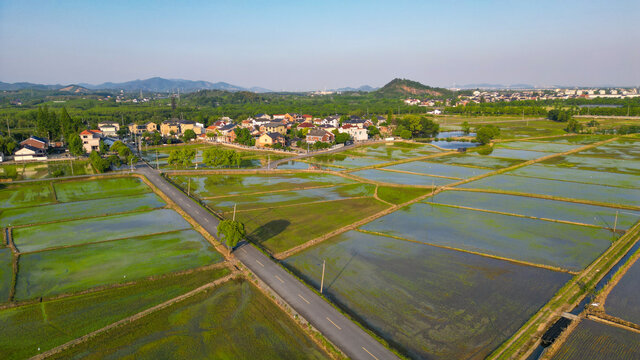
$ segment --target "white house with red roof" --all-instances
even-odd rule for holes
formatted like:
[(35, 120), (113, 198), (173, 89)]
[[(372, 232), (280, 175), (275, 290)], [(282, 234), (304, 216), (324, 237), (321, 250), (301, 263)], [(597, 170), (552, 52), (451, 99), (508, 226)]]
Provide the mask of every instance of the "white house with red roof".
[(98, 151), (100, 146), (100, 140), (102, 139), (103, 135), (102, 131), (98, 130), (85, 130), (79, 133), (83, 143), (83, 147), (86, 153), (90, 153), (94, 151)]

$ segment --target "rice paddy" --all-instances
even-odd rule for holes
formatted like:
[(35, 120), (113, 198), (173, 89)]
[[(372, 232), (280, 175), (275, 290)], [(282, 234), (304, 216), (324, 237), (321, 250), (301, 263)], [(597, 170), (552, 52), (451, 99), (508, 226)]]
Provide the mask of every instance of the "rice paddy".
[(606, 313), (630, 322), (640, 325), (640, 299), (638, 295), (640, 292), (640, 261), (636, 261), (631, 266), (609, 294), (606, 299), (605, 306)]
[(13, 273), (12, 264), (13, 256), (11, 250), (7, 248), (0, 248), (0, 303), (8, 302), (9, 298), (10, 290), (12, 282)]
[(584, 170), (548, 165), (535, 164), (518, 168), (506, 174), (553, 180), (567, 181), (591, 184), (635, 188), (640, 188), (640, 176), (629, 174), (616, 174), (613, 177), (611, 173), (600, 171)]
[(464, 179), (484, 174), (492, 171), (490, 170), (471, 167), (459, 166), (438, 163), (434, 163), (423, 161), (417, 161), (390, 166), (382, 169), (406, 171), (429, 175), (448, 177), (460, 179)]
[(611, 231), (569, 224), (546, 222), (538, 220), (423, 203), (417, 203), (373, 221), (363, 226), (364, 230), (400, 237), (415, 241), (460, 249), (576, 271), (580, 270), (590, 263), (606, 249), (614, 238)]
[(447, 164), (462, 165), (491, 169), (499, 169), (512, 166), (523, 162), (523, 160), (516, 159), (496, 158), (496, 157), (472, 155), (472, 154), (467, 155), (463, 154), (454, 154), (431, 158), (430, 157), (429, 162), (435, 162)]
[(114, 178), (107, 178), (97, 179), (90, 181), (74, 181), (54, 182), (55, 194), (58, 201), (63, 202), (79, 201), (83, 200), (103, 198), (118, 196), (135, 195), (151, 191), (144, 183), (141, 179), (134, 177), (118, 177)]
[(549, 143), (530, 141), (511, 141), (507, 142), (500, 142), (497, 146), (505, 148), (525, 150), (547, 152), (564, 152), (572, 150), (580, 147), (582, 145), (571, 145), (556, 143)]
[(589, 184), (581, 184), (564, 181), (540, 179), (510, 175), (496, 175), (461, 185), (462, 188), (484, 189), (498, 191), (507, 191), (542, 195), (611, 204), (617, 204), (640, 207), (640, 190)]
[(380, 164), (390, 161), (383, 159), (350, 156), (338, 153), (339, 154), (320, 155), (314, 156), (307, 159), (306, 160), (311, 163), (331, 166), (348, 169), (353, 169), (368, 166)]
[(543, 162), (543, 164), (550, 164), (563, 167), (587, 170), (605, 171), (605, 172), (640, 175), (640, 160), (637, 159), (633, 160), (590, 156), (578, 154), (575, 155), (563, 156), (550, 159)]
[(398, 184), (407, 185), (434, 186), (440, 186), (449, 184), (458, 181), (454, 179), (413, 174), (394, 172), (375, 169), (369, 169), (365, 170), (361, 170), (350, 173), (352, 175), (368, 180), (380, 183)]
[(48, 297), (59, 294), (77, 292), (95, 287), (126, 282), (154, 275), (190, 269), (219, 262), (223, 259), (200, 234), (192, 230), (137, 237), (132, 237), (121, 240), (90, 244), (22, 255), (20, 256), (19, 267), (20, 271), (16, 285), (16, 299), (23, 300), (39, 297)]
[(612, 360), (635, 359), (640, 358), (640, 333), (635, 332), (604, 324), (592, 320), (584, 319), (578, 325), (565, 342), (552, 357), (553, 360), (581, 360), (585, 359), (602, 360)]
[(206, 359), (210, 358), (223, 359), (326, 359), (327, 357), (291, 320), (254, 286), (245, 281), (233, 281), (222, 284), (210, 291), (204, 291), (188, 299), (174, 304), (167, 308), (153, 313), (139, 320), (108, 332), (57, 355), (53, 358), (65, 359), (83, 357), (90, 354), (91, 358), (161, 358)]
[(636, 211), (626, 210), (583, 204), (504, 194), (458, 191), (446, 191), (426, 200), (433, 203), (469, 207), (478, 209), (523, 215), (532, 217), (594, 225), (607, 228), (627, 229), (640, 220), (640, 212)]
[(447, 359), (463, 358), (470, 359), (482, 359), (521, 325), (568, 279), (570, 275), (446, 249), (352, 231), (336, 237), (285, 260), (286, 265), (314, 286), (319, 286), (322, 261), (326, 259), (325, 294), (352, 315), (412, 358)]
[(55, 201), (52, 189), (48, 183), (31, 183), (33, 184), (15, 185), (8, 185), (0, 184), (0, 209), (5, 209), (17, 207), (24, 207), (51, 203)]

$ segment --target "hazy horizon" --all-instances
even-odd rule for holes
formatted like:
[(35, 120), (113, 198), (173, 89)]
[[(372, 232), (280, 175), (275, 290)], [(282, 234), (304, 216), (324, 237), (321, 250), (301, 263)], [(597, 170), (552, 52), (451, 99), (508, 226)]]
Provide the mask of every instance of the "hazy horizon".
[(449, 1), (307, 2), (282, 1), (158, 2), (140, 2), (131, 4), (121, 1), (102, 3), (34, 1), (30, 2), (2, 1), (0, 7), (0, 81), (57, 84), (120, 82), (156, 77), (230, 83), (238, 86), (293, 91), (382, 85), (397, 77), (415, 80), (431, 86), (449, 87), (475, 83), (586, 86), (638, 86), (640, 82), (640, 35), (635, 24), (640, 14), (640, 1), (543, 1), (513, 4), (506, 1)]

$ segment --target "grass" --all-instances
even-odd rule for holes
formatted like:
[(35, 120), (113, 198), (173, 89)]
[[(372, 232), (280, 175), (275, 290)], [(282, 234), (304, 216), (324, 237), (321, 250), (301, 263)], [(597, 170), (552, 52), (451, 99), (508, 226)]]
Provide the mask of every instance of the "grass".
[(149, 276), (184, 270), (211, 264), (224, 260), (199, 233), (192, 230), (127, 239), (29, 254), (20, 256), (19, 271), (16, 289), (16, 300), (24, 300), (80, 291), (100, 286), (131, 281)]
[(352, 197), (373, 196), (376, 185), (355, 183), (357, 184), (352, 184), (330, 187), (267, 193), (251, 195), (240, 195), (209, 200), (207, 203), (213, 208), (222, 211), (232, 211), (235, 204), (238, 210), (256, 209), (321, 201), (339, 200)]
[(51, 203), (55, 200), (48, 182), (39, 182), (39, 183), (23, 184), (16, 184), (6, 185), (0, 184), (0, 208), (2, 210), (15, 207), (24, 207), (40, 205)]
[(14, 243), (20, 252), (32, 252), (56, 247), (73, 245), (146, 235), (156, 233), (187, 229), (192, 226), (176, 212), (169, 209), (154, 210), (154, 211), (115, 215), (95, 218), (67, 221), (13, 229), (13, 235)]
[(409, 187), (395, 187), (379, 186), (377, 194), (379, 198), (385, 201), (395, 204), (401, 204), (414, 199), (431, 191), (430, 189), (419, 188)]
[(150, 192), (151, 190), (142, 180), (136, 177), (117, 177), (115, 178), (106, 178), (90, 180), (72, 181), (58, 182), (54, 183), (57, 199), (61, 202), (68, 202), (102, 198), (131, 195), (138, 195), (142, 193)]
[(567, 339), (560, 347), (553, 357), (554, 360), (577, 360), (588, 359), (599, 360), (622, 359), (636, 359), (640, 358), (640, 334), (613, 326), (611, 326), (594, 321), (586, 319), (581, 321)]
[(314, 286), (319, 286), (322, 263), (326, 259), (325, 295), (354, 317), (412, 358), (443, 359), (481, 359), (502, 342), (533, 314), (561, 285), (569, 279), (570, 275), (455, 251), (351, 231), (323, 242), (285, 260), (286, 265)]
[(245, 224), (248, 236), (252, 240), (274, 253), (279, 253), (335, 230), (383, 210), (388, 206), (372, 198), (363, 198), (311, 204), (307, 204), (274, 209), (258, 210), (237, 213), (236, 218)]
[(0, 248), (0, 303), (3, 303), (9, 301), (9, 296), (12, 285), (13, 273), (12, 264), (13, 256), (11, 250), (7, 248)]
[(146, 194), (122, 197), (109, 198), (48, 205), (33, 207), (10, 209), (0, 212), (0, 226), (8, 226), (9, 224), (13, 226), (33, 224), (56, 221), (76, 219), (88, 217), (101, 216), (125, 212), (149, 210), (165, 206), (167, 204), (153, 193), (146, 193)]
[(573, 270), (580, 270), (590, 263), (609, 247), (614, 235), (609, 231), (576, 225), (564, 224), (483, 212), (422, 203), (417, 203), (373, 221), (361, 227), (365, 230), (422, 242), (472, 251), (538, 264)]
[(144, 280), (125, 286), (72, 297), (32, 304), (0, 311), (0, 347), (3, 351), (3, 359), (21, 359), (28, 358), (82, 336), (115, 322), (180, 295), (228, 274), (229, 269), (218, 269), (198, 271), (191, 273), (165, 277), (153, 280)]
[(349, 183), (353, 183), (353, 181), (337, 176), (325, 174), (299, 173), (284, 174), (280, 173), (274, 174), (259, 174), (188, 176), (181, 175), (171, 176), (171, 179), (184, 189), (190, 188), (190, 191), (200, 197), (206, 198), (207, 197), (236, 195), (250, 193), (283, 190), (289, 190), (328, 185), (333, 185)]
[(239, 280), (225, 283), (210, 291), (203, 292), (130, 324), (110, 331), (54, 357), (64, 359), (86, 356), (90, 353), (92, 358), (179, 358), (183, 359), (204, 358), (227, 359), (321, 359), (328, 358), (287, 316), (249, 282)]

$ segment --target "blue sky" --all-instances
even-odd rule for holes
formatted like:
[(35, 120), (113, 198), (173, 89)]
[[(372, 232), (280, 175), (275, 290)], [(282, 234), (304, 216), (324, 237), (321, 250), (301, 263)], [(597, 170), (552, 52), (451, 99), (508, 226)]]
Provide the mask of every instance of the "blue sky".
[(276, 90), (303, 90), (365, 85), (380, 86), (397, 76), (437, 86), (476, 83), (526, 83), (541, 86), (558, 84), (577, 85), (640, 85), (640, 0), (581, 1), (566, 0), (546, 1), (374, 1), (115, 1), (22, 1), (0, 0), (0, 82), (27, 81), (41, 83), (99, 83), (107, 81), (119, 82), (156, 76), (196, 80), (223, 81), (242, 86), (260, 86)]

